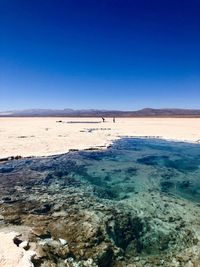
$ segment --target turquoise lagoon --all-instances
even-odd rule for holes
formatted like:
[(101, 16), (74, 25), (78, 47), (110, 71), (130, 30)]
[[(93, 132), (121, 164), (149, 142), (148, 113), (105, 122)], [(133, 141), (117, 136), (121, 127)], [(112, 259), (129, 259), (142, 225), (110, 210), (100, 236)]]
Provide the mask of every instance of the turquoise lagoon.
[[(175, 255), (186, 248), (199, 244), (195, 234), (199, 229), (200, 221), (199, 217), (200, 201), (200, 145), (181, 142), (172, 142), (159, 139), (141, 138), (124, 138), (115, 142), (108, 148), (101, 151), (95, 150), (73, 151), (62, 155), (38, 158), (27, 158), (0, 163), (0, 181), (1, 213), (4, 217), (0, 227), (5, 227), (12, 225), (24, 225), (40, 227), (44, 231), (39, 238), (55, 238), (62, 234), (68, 240), (71, 247), (70, 257), (77, 261), (86, 260), (90, 255), (98, 266), (126, 266), (127, 262), (131, 262), (137, 265), (136, 257), (155, 257), (155, 261), (160, 261), (161, 255)], [(84, 212), (98, 218), (103, 233), (98, 241), (95, 235), (88, 240), (86, 252), (78, 252), (79, 242), (86, 242), (84, 238), (74, 239), (67, 232), (70, 219), (75, 224), (75, 215), (81, 217)], [(102, 260), (97, 256), (98, 245), (105, 241), (115, 247), (108, 257), (112, 260)], [(46, 260), (59, 262), (59, 257), (66, 261), (69, 255), (61, 256), (57, 255), (53, 257), (48, 254)], [(61, 230), (51, 226), (53, 220), (60, 225)], [(93, 250), (88, 244), (91, 241), (97, 250)], [(185, 234), (189, 229), (191, 233), (188, 240)], [(84, 224), (86, 219), (84, 217), (80, 224)], [(111, 224), (111, 217), (116, 213)], [(45, 227), (40, 221), (45, 220)], [(169, 256), (165, 262), (170, 262)], [(121, 226), (119, 219), (124, 222)], [(90, 222), (93, 226), (93, 217)], [(55, 217), (60, 211), (60, 216)], [(194, 223), (198, 226), (194, 229)], [(116, 248), (120, 249), (117, 253)]]

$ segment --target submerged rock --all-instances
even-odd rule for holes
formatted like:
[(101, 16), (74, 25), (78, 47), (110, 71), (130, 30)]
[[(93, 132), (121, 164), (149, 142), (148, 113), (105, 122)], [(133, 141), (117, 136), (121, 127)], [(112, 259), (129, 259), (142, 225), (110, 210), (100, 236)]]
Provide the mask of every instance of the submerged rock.
[(59, 238), (60, 243), (64, 246), (68, 243), (67, 242), (65, 239)]

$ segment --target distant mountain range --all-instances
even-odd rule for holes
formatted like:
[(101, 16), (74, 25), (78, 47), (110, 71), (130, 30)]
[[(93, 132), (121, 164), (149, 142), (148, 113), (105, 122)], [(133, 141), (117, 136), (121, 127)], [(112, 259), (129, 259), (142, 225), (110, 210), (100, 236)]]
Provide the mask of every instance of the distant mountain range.
[(134, 111), (107, 110), (86, 109), (81, 110), (67, 109), (60, 110), (56, 109), (33, 109), (8, 111), (4, 112), (0, 112), (0, 117), (65, 117), (63, 116), (70, 117), (200, 117), (200, 109), (161, 109), (145, 108), (140, 110)]

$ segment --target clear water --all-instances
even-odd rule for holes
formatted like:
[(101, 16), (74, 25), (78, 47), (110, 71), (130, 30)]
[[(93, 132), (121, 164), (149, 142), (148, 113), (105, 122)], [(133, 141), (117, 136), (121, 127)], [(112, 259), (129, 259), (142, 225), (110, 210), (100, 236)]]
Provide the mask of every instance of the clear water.
[[(164, 252), (161, 257), (154, 258), (159, 261), (166, 255), (165, 261), (169, 260), (168, 253), (174, 253), (197, 243), (196, 231), (200, 228), (199, 210), (200, 196), (200, 146), (196, 144), (190, 144), (178, 142), (172, 142), (156, 139), (125, 138), (115, 142), (111, 147), (102, 151), (76, 151), (61, 155), (41, 158), (28, 158), (0, 163), (0, 215), (4, 215), (4, 221), (0, 220), (0, 226), (13, 224), (27, 225), (41, 230), (40, 239), (46, 236), (54, 238), (62, 237), (69, 241), (70, 255), (74, 255), (75, 260), (86, 259), (92, 255), (97, 255), (101, 249), (101, 245), (105, 239), (108, 245), (120, 249), (120, 257), (126, 262), (121, 266), (126, 266), (128, 262), (138, 255), (159, 255)], [(100, 266), (114, 266), (108, 253), (107, 259), (109, 263), (105, 264), (104, 257), (97, 261)], [(52, 249), (48, 254), (47, 260), (55, 259), (55, 262), (61, 260), (58, 255)], [(102, 231), (97, 230), (86, 241), (84, 232), (90, 233), (90, 229), (96, 229), (96, 220)], [(38, 243), (38, 236), (33, 240)], [(112, 260), (117, 263), (117, 256)], [(84, 246), (92, 242), (91, 246)], [(197, 227), (193, 232), (193, 226)]]
[(167, 194), (171, 194), (197, 202), (200, 202), (200, 146), (191, 144), (151, 139), (143, 139), (125, 138), (114, 143), (113, 146), (103, 151), (86, 151), (72, 152), (63, 155), (45, 158), (25, 159), (15, 161), (11, 161), (0, 165), (0, 177), (9, 177), (10, 182), (9, 186), (21, 183), (16, 176), (22, 177), (24, 172), (23, 182), (30, 183), (30, 180), (24, 179), (28, 173), (29, 177), (36, 177), (36, 179), (31, 179), (31, 183), (38, 183), (38, 177), (45, 175), (43, 182), (47, 187), (56, 182), (68, 185), (71, 178), (72, 185), (85, 184), (89, 184), (93, 186), (94, 192), (98, 197), (107, 199), (118, 200), (129, 198), (141, 191), (148, 191), (157, 190)]

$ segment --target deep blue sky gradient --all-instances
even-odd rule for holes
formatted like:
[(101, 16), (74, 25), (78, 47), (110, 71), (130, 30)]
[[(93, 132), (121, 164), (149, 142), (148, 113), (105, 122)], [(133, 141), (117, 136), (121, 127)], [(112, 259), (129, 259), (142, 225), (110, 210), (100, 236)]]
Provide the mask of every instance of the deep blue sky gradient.
[(95, 108), (133, 110), (145, 107), (159, 107), (200, 108), (200, 0), (83, 0), (39, 0), (0, 0), (0, 110), (32, 108)]

